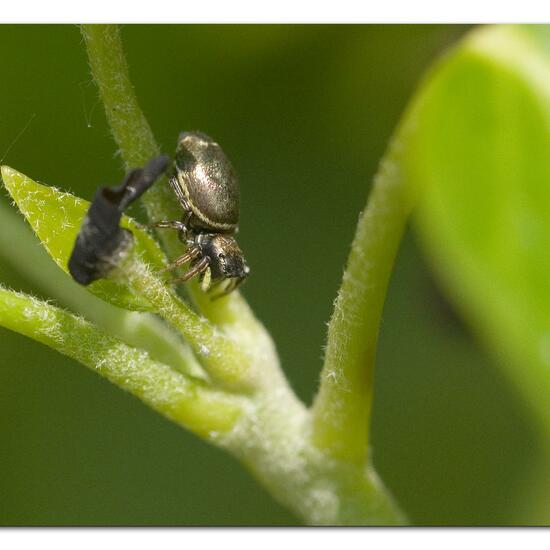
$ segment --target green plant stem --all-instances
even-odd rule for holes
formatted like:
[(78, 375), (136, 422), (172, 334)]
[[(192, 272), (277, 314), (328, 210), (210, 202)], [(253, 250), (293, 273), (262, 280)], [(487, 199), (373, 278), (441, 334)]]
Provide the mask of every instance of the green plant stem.
[(232, 429), (242, 410), (242, 401), (236, 397), (211, 389), (202, 383), (177, 372), (169, 367), (151, 359), (145, 351), (130, 347), (120, 341), (102, 332), (85, 320), (37, 299), (0, 288), (0, 325), (25, 335), (45, 344), (91, 368), (120, 387), (132, 393), (160, 413), (206, 439), (213, 440), (221, 433)]
[(401, 174), (398, 160), (399, 144), (398, 138), (392, 144), (375, 179), (366, 208), (360, 217), (343, 278), (329, 326), (325, 363), (322, 371), (320, 388), (313, 405), (313, 440), (321, 448), (327, 450), (332, 456), (361, 464), (367, 457), (369, 423), (373, 392), (373, 380), (377, 340), (381, 316), (389, 278), (405, 225), (414, 202)]
[[(101, 25), (89, 24), (82, 25), (81, 30), (86, 43), (91, 70), (99, 89), (104, 105), (108, 121), (113, 133), (115, 140), (119, 146), (127, 169), (143, 166), (153, 157), (160, 153), (149, 125), (139, 106), (128, 74), (128, 70), (117, 25)], [(156, 186), (148, 192), (149, 200), (145, 202), (150, 204), (155, 200), (163, 200), (165, 194), (162, 187)], [(162, 206), (167, 209), (169, 204)]]
[(246, 465), (256, 478), (276, 500), (294, 512), (304, 523), (314, 525), (394, 525), (406, 523), (406, 519), (379, 479), (371, 466), (354, 464), (332, 458), (311, 442), (311, 414), (289, 389), (275, 385), (272, 391), (259, 392), (251, 399), (246, 412), (240, 417), (233, 430), (223, 435), (219, 442)]
[[(126, 170), (144, 165), (152, 158), (159, 155), (160, 151), (147, 120), (140, 108), (130, 79), (119, 30), (118, 25), (105, 25), (83, 24), (81, 30), (86, 46), (91, 72), (98, 89), (114, 139), (119, 149)], [(181, 219), (182, 212), (174, 198), (165, 178), (162, 178), (140, 198), (150, 221)], [(171, 258), (182, 254), (182, 245), (173, 231), (158, 230), (157, 234)]]
[[(378, 281), (385, 282), (376, 293), (371, 293), (365, 298), (360, 294), (367, 290), (361, 270), (367, 261), (361, 261), (365, 239), (363, 234), (373, 222), (369, 218), (361, 225), (352, 253), (348, 278), (357, 278), (355, 285), (347, 283), (339, 299), (341, 320), (333, 323), (331, 348), (337, 349), (339, 339), (347, 343), (348, 349), (342, 357), (332, 350), (329, 355), (338, 359), (335, 372), (343, 372), (352, 384), (359, 384), (359, 390), (352, 390), (353, 399), (345, 402), (345, 413), (335, 425), (326, 415), (327, 411), (348, 388), (322, 390), (314, 409), (316, 422), (311, 427), (311, 414), (294, 395), (280, 369), (271, 339), (238, 292), (212, 303), (193, 282), (188, 287), (191, 297), (200, 311), (222, 331), (207, 326), (205, 334), (194, 329), (199, 321), (164, 284), (158, 290), (152, 274), (131, 269), (122, 271), (136, 274), (132, 282), (164, 318), (180, 330), (197, 354), (204, 347), (218, 355), (202, 361), (217, 382), (230, 389), (250, 389), (246, 410), (233, 429), (220, 438), (219, 443), (240, 459), (278, 500), (293, 510), (308, 524), (401, 524), (404, 519), (371, 467), (357, 458), (365, 458), (366, 436), (366, 413), (370, 408), (370, 369), (366, 375), (357, 368), (363, 357), (374, 359), (375, 330), (370, 327), (368, 351), (347, 339), (346, 328), (351, 328), (351, 337), (362, 339), (366, 321), (359, 319), (346, 326), (343, 307), (354, 306), (353, 299), (358, 299), (362, 305), (350, 309), (353, 317), (364, 315), (364, 309), (371, 304), (380, 308), (394, 253), (385, 254), (380, 243), (371, 245), (372, 251), (380, 260)], [(127, 166), (141, 164), (158, 153), (150, 128), (140, 110), (130, 81), (118, 29), (110, 25), (84, 25), (82, 29), (94, 78), (98, 86), (115, 139)], [(161, 183), (145, 194), (143, 200), (151, 220), (180, 218), (181, 214), (166, 184)], [(346, 428), (338, 433), (342, 418), (349, 420), (354, 411), (360, 415), (350, 423), (351, 433), (357, 435), (361, 425), (365, 435), (359, 435), (361, 452), (355, 452)], [(169, 231), (158, 233), (170, 257), (179, 254), (181, 245)], [(383, 238), (383, 229), (377, 226), (383, 218), (382, 210), (394, 207), (376, 202), (374, 219), (379, 239)], [(397, 226), (404, 223), (403, 219), (389, 229), (388, 235), (398, 243)], [(367, 408), (357, 406), (357, 401), (367, 396)], [(339, 437), (345, 438), (342, 446), (334, 443)], [(333, 381), (332, 376), (324, 376), (324, 380)], [(392, 192), (385, 199), (393, 200)], [(341, 447), (343, 453), (333, 452)], [(349, 359), (349, 368), (343, 362)], [(214, 362), (207, 366), (205, 360)]]
[(233, 391), (251, 390), (255, 385), (251, 375), (251, 364), (250, 359), (237, 342), (212, 325), (209, 321), (199, 316), (168, 286), (138, 258), (131, 253), (128, 258), (119, 266), (115, 277), (120, 277), (121, 284), (127, 284), (137, 293), (143, 296), (154, 308), (155, 312), (163, 318), (181, 334), (189, 344), (195, 354), (201, 358), (201, 362), (214, 382), (220, 386)]

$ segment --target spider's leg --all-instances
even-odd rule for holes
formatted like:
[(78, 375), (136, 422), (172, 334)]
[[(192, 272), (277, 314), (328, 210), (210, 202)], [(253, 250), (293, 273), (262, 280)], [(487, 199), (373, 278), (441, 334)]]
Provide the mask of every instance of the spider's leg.
[(209, 264), (209, 258), (205, 256), (201, 259), (192, 267), (181, 277), (174, 280), (173, 279), (173, 283), (178, 283), (185, 282), (189, 280), (196, 275), (206, 270)]
[(211, 296), (210, 300), (215, 300), (228, 295), (240, 285), (244, 280), (244, 278), (232, 278), (220, 292)]
[(238, 288), (246, 279), (246, 277), (240, 277), (236, 279), (235, 278), (235, 283), (233, 289), (231, 290), (234, 290)]
[(177, 268), (187, 262), (196, 259), (200, 254), (200, 249), (197, 247), (192, 247), (183, 255), (179, 257), (165, 268), (159, 271), (159, 273), (163, 273), (169, 271), (171, 271)]
[(201, 290), (206, 293), (209, 289), (211, 285), (212, 279), (211, 270), (208, 266), (204, 272), (204, 274), (201, 283)]
[(186, 211), (191, 211), (188, 201), (183, 192), (178, 180), (174, 177), (169, 178), (169, 183), (181, 205)]
[(174, 229), (180, 231), (186, 231), (187, 228), (184, 222), (178, 221), (160, 221), (158, 222), (154, 222), (146, 225), (148, 227), (153, 228)]

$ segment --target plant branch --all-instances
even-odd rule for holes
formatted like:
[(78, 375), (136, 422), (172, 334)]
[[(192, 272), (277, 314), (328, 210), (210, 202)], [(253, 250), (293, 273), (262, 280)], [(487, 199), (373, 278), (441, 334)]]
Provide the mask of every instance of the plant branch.
[[(158, 285), (149, 270), (121, 268), (121, 277), (143, 295), (160, 315), (182, 332), (198, 355), (205, 347), (211, 354), (200, 359), (216, 379), (216, 368), (223, 377), (220, 382), (231, 389), (251, 390), (246, 413), (219, 442), (249, 467), (274, 496), (292, 509), (308, 523), (373, 523), (386, 524), (403, 522), (403, 517), (369, 465), (350, 462), (365, 453), (350, 453), (350, 437), (343, 432), (344, 444), (337, 443), (342, 417), (335, 425), (324, 415), (342, 394), (332, 388), (323, 388), (315, 406), (314, 445), (311, 439), (311, 415), (293, 393), (279, 368), (271, 339), (238, 292), (212, 303), (194, 282), (187, 286), (195, 305), (215, 326), (210, 325), (190, 311), (166, 285)], [(158, 153), (150, 128), (139, 108), (129, 78), (118, 29), (114, 26), (83, 25), (82, 31), (87, 46), (91, 69), (105, 106), (108, 120), (127, 166), (138, 160), (143, 163)], [(343, 400), (346, 420), (356, 411), (359, 415), (348, 427), (356, 435), (360, 424), (366, 433), (366, 415), (357, 402), (367, 395), (370, 409), (370, 374), (359, 373), (357, 366), (366, 354), (357, 341), (366, 325), (359, 318), (370, 305), (381, 307), (385, 285), (380, 291), (381, 295), (361, 296), (365, 289), (358, 272), (365, 266), (362, 249), (365, 244), (364, 233), (373, 225), (383, 240), (381, 207), (393, 208), (379, 200), (377, 215), (371, 221), (372, 213), (360, 224), (338, 309), (342, 321), (335, 321), (330, 332), (345, 341), (348, 328), (352, 327), (352, 339), (348, 340), (349, 349), (340, 357), (334, 335), (329, 342), (328, 362), (334, 372), (340, 372), (359, 388), (352, 390), (352, 398)], [(142, 197), (151, 220), (178, 219), (181, 213), (166, 184), (161, 182)], [(379, 281), (387, 282), (393, 254), (386, 256), (382, 244), (372, 242), (368, 251), (386, 262), (377, 275)], [(181, 253), (181, 244), (168, 231), (158, 234), (170, 256)], [(355, 320), (349, 325), (345, 324), (345, 308), (351, 307)], [(395, 197), (388, 190), (384, 200), (392, 201)], [(398, 239), (391, 227), (388, 233), (397, 243)], [(366, 448), (366, 434), (360, 446)], [(362, 303), (355, 309), (354, 299)], [(332, 452), (342, 447), (346, 452)], [(343, 363), (349, 359), (350, 367)]]
[(241, 413), (242, 403), (238, 398), (212, 389), (202, 383), (175, 371), (169, 367), (153, 360), (145, 351), (130, 347), (119, 340), (104, 333), (85, 320), (37, 299), (0, 287), (0, 325), (32, 338), (73, 358), (97, 372), (115, 384), (135, 395), (158, 412), (206, 439), (215, 440), (220, 433), (231, 430)]
[(368, 430), (373, 393), (373, 380), (378, 332), (387, 287), (396, 254), (413, 202), (400, 171), (399, 156), (399, 141), (395, 139), (382, 163), (373, 185), (365, 211), (361, 214), (343, 278), (329, 325), (325, 361), (321, 376), (320, 388), (313, 405), (313, 439), (316, 445), (338, 458), (360, 463), (367, 458)]
[[(80, 26), (86, 44), (91, 70), (103, 101), (107, 118), (115, 139), (120, 148), (126, 170), (145, 165), (153, 156), (158, 156), (160, 152), (148, 123), (138, 104), (130, 79), (117, 25), (102, 25), (88, 24)], [(156, 200), (162, 201), (168, 194), (163, 192), (161, 186), (156, 186), (149, 191), (147, 203), (150, 205)], [(171, 204), (164, 204), (161, 208), (168, 208)]]
[(195, 354), (201, 358), (201, 362), (215, 383), (230, 390), (251, 390), (254, 384), (250, 376), (250, 359), (239, 344), (196, 313), (168, 286), (143, 262), (134, 254), (130, 254), (113, 275), (114, 280), (119, 279), (121, 283), (127, 285), (146, 299), (153, 307), (156, 313), (162, 317), (172, 326), (179, 331), (191, 347)]

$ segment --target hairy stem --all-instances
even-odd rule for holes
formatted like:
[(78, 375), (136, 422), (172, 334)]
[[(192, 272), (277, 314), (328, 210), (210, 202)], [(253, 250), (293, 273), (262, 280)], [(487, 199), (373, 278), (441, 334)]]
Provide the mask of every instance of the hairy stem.
[(219, 330), (208, 321), (197, 314), (168, 286), (156, 275), (152, 273), (148, 265), (144, 264), (140, 259), (131, 254), (126, 261), (119, 266), (117, 275), (122, 283), (127, 284), (137, 293), (143, 296), (154, 308), (155, 312), (163, 318), (172, 326), (179, 331), (191, 347), (195, 354), (201, 358), (201, 362), (214, 382), (220, 386), (232, 390), (251, 390), (254, 384), (250, 376), (250, 359), (239, 343)]
[(135, 395), (160, 413), (206, 439), (211, 439), (220, 433), (230, 430), (241, 413), (242, 403), (238, 398), (212, 389), (152, 359), (145, 351), (127, 346), (119, 340), (104, 333), (85, 320), (37, 299), (0, 288), (0, 325), (32, 338), (45, 344), (93, 369), (113, 383)]
[(245, 464), (276, 500), (291, 510), (307, 524), (320, 525), (388, 525), (403, 524), (406, 520), (372, 468), (364, 464), (355, 464), (333, 458), (311, 442), (311, 413), (291, 392), (278, 390), (274, 392), (260, 392), (251, 399), (247, 413), (240, 417), (233, 430), (222, 435), (220, 443)]
[(382, 163), (373, 185), (365, 211), (361, 214), (343, 278), (329, 325), (327, 346), (320, 387), (313, 406), (313, 440), (319, 447), (328, 451), (332, 456), (358, 463), (364, 462), (367, 456), (368, 442), (368, 429), (373, 393), (373, 380), (378, 332), (386, 292), (396, 253), (409, 215), (413, 205), (413, 200), (402, 176), (398, 159), (400, 141), (395, 139)]
[[(314, 409), (315, 419), (312, 438), (311, 415), (297, 399), (280, 371), (271, 340), (238, 292), (213, 303), (193, 283), (187, 286), (196, 306), (216, 327), (209, 336), (211, 342), (204, 341), (192, 331), (197, 322), (187, 310), (182, 311), (178, 300), (164, 286), (159, 293), (153, 283), (140, 289), (161, 315), (184, 334), (196, 353), (211, 344), (219, 354), (206, 368), (223, 384), (232, 389), (253, 389), (246, 413), (221, 443), (251, 469), (268, 490), (309, 523), (326, 523), (381, 524), (403, 522), (402, 517), (373, 471), (365, 462), (366, 438), (366, 417), (370, 409), (371, 369), (364, 372), (357, 367), (365, 359), (373, 362), (376, 328), (368, 337), (368, 346), (360, 344), (367, 321), (361, 319), (366, 308), (372, 307), (380, 309), (390, 268), (402, 227), (395, 224), (383, 233), (381, 209), (395, 207), (377, 199), (376, 216), (369, 215), (360, 225), (337, 309), (341, 319), (332, 323), (328, 354), (322, 386), (332, 383), (334, 372), (352, 385), (351, 398), (340, 399), (350, 389), (346, 386), (322, 388)], [(84, 25), (82, 31), (87, 46), (91, 69), (106, 109), (108, 120), (127, 166), (136, 161), (143, 163), (158, 152), (149, 126), (139, 108), (129, 77), (118, 29), (109, 25)], [(153, 193), (149, 192), (143, 198), (150, 220), (176, 219), (181, 216), (166, 184), (161, 183)], [(368, 285), (352, 282), (362, 280), (359, 272), (367, 263), (363, 254), (375, 255), (376, 262), (381, 262), (377, 279), (382, 283), (376, 294), (366, 292)], [(374, 225), (379, 234), (378, 239), (389, 237), (395, 241), (395, 250), (385, 253), (381, 242), (372, 241), (365, 253), (365, 234)], [(172, 257), (182, 251), (174, 236), (165, 231), (159, 234), (167, 251)], [(147, 273), (134, 272), (141, 286)], [(391, 201), (400, 197), (389, 192), (384, 200)], [(359, 436), (359, 444), (353, 447), (351, 434)], [(338, 351), (340, 340), (346, 348), (341, 356)], [(347, 325), (346, 307), (352, 317), (351, 325)], [(221, 333), (227, 337), (226, 341), (220, 340)], [(333, 421), (331, 413), (336, 413), (337, 419)]]
[[(80, 27), (86, 43), (90, 66), (104, 105), (108, 121), (125, 163), (126, 169), (143, 166), (153, 157), (160, 153), (149, 125), (139, 106), (131, 83), (117, 25), (101, 25), (87, 24)], [(165, 194), (162, 186), (156, 186), (148, 192), (147, 204), (164, 200)], [(168, 208), (170, 204), (163, 204), (162, 208)]]

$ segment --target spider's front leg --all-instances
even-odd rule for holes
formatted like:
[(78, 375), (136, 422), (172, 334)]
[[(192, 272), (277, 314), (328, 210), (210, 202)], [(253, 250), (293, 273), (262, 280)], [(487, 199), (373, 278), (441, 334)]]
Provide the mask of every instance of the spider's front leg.
[(148, 224), (147, 227), (151, 228), (166, 229), (172, 229), (178, 231), (180, 240), (184, 241), (187, 239), (189, 231), (188, 227), (186, 223), (182, 221), (159, 221)]
[(243, 283), (246, 277), (238, 277), (229, 279), (224, 288), (218, 293), (211, 296), (211, 300), (216, 300), (222, 297), (226, 296), (235, 290), (239, 285)]
[(146, 225), (148, 227), (153, 228), (174, 229), (180, 231), (187, 231), (187, 228), (184, 222), (180, 221), (160, 221), (158, 222), (154, 222)]
[(160, 273), (171, 271), (179, 267), (184, 264), (197, 258), (202, 254), (199, 248), (193, 245), (186, 253), (179, 257), (166, 267), (159, 272)]
[[(161, 221), (150, 224), (149, 227), (165, 229), (173, 229), (178, 231), (180, 240), (188, 245), (188, 249), (185, 254), (177, 258), (165, 268), (158, 273), (162, 273), (174, 270), (186, 263), (195, 260), (201, 256), (201, 251), (200, 247), (196, 245), (194, 238), (188, 227), (190, 216), (184, 221)], [(173, 281), (174, 283), (183, 282), (191, 278), (196, 274), (202, 272), (207, 268), (209, 260), (206, 258), (206, 265), (204, 261), (205, 258), (201, 258), (183, 277)]]
[(210, 266), (208, 266), (205, 270), (202, 277), (201, 284), (201, 291), (206, 292), (210, 289), (212, 280), (212, 274)]
[(209, 265), (210, 261), (208, 257), (204, 256), (199, 260), (181, 277), (173, 280), (172, 282), (176, 284), (182, 282), (186, 282), (195, 276), (207, 270)]

